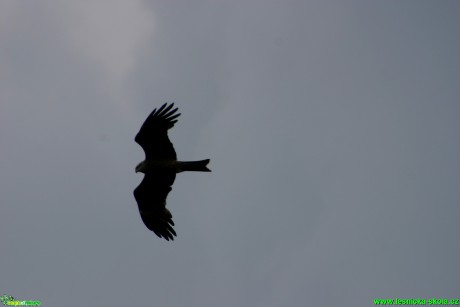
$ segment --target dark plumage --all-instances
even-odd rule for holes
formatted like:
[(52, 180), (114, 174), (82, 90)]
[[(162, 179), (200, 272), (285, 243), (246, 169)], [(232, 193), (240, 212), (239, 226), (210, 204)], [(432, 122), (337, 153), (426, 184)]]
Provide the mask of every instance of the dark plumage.
[(167, 131), (174, 126), (180, 113), (176, 114), (177, 108), (173, 109), (174, 103), (168, 106), (166, 102), (158, 110), (156, 109), (149, 115), (134, 140), (144, 149), (146, 159), (136, 167), (136, 172), (143, 172), (145, 175), (143, 180), (139, 186), (134, 190), (134, 196), (138, 204), (141, 217), (145, 225), (159, 237), (168, 240), (174, 240), (176, 233), (173, 227), (172, 215), (166, 207), (166, 199), (168, 194), (171, 190), (177, 173), (184, 171), (192, 171), (211, 172), (206, 166), (210, 160), (192, 161), (185, 162), (177, 161), (177, 157), (174, 148), (167, 135)]

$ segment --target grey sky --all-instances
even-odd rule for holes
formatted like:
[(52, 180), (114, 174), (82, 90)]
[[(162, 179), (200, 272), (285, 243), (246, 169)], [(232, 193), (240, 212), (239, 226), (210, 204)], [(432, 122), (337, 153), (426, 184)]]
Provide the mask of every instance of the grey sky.
[[(460, 246), (459, 240), (460, 158), (460, 3), (456, 1), (157, 1), (7, 1), (0, 1), (0, 240), (2, 244), (0, 292), (21, 299), (42, 300), (42, 306), (371, 306), (373, 298), (458, 298)], [(159, 239), (142, 224), (132, 192), (142, 179), (133, 169), (143, 158), (143, 150), (132, 140), (149, 112), (167, 101), (176, 103), (182, 115), (170, 135), (180, 159), (189, 160), (210, 158), (212, 173), (179, 174), (167, 201), (179, 236), (173, 243)]]

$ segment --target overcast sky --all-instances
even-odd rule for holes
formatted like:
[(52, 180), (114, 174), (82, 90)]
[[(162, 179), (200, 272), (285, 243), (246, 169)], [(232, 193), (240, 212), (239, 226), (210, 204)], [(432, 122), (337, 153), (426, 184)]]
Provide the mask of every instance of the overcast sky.
[[(460, 1), (171, 1), (105, 0), (95, 1), (1, 0), (0, 5), (0, 261), (0, 294), (9, 294), (20, 300), (40, 300), (43, 306), (373, 306), (373, 298), (459, 298), (460, 275), (460, 159)], [(165, 102), (175, 102), (182, 115), (169, 135), (181, 160), (211, 159), (212, 173), (180, 173), (167, 200), (179, 235), (172, 243), (158, 238), (143, 225), (132, 192), (143, 178), (133, 170), (145, 155), (133, 139), (148, 113)]]

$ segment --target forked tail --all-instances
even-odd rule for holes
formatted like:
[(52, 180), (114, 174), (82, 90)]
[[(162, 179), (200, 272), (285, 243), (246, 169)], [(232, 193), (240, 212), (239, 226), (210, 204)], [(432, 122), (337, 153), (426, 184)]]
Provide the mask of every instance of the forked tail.
[(192, 171), (207, 172), (211, 172), (211, 170), (207, 168), (207, 165), (210, 161), (210, 159), (204, 159), (206, 160), (194, 161), (190, 161), (182, 162), (180, 163), (181, 167), (181, 171)]

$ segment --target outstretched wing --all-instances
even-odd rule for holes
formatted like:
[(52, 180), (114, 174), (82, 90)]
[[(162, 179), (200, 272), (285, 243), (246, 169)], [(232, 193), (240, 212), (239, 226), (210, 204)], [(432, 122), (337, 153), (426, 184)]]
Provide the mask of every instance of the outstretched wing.
[(172, 128), (177, 121), (176, 117), (179, 117), (180, 113), (175, 114), (178, 108), (172, 109), (175, 103), (173, 103), (168, 106), (166, 102), (157, 110), (155, 108), (147, 118), (135, 138), (135, 140), (144, 150), (147, 160), (177, 159), (176, 153), (173, 146), (168, 137), (167, 132), (170, 128)]
[(153, 174), (146, 174), (142, 182), (134, 191), (134, 196), (138, 204), (139, 211), (142, 219), (147, 228), (154, 232), (159, 237), (168, 240), (174, 240), (176, 233), (173, 228), (174, 224), (172, 220), (172, 215), (166, 207), (166, 200), (167, 196), (170, 191), (176, 175), (174, 172), (157, 171)]

